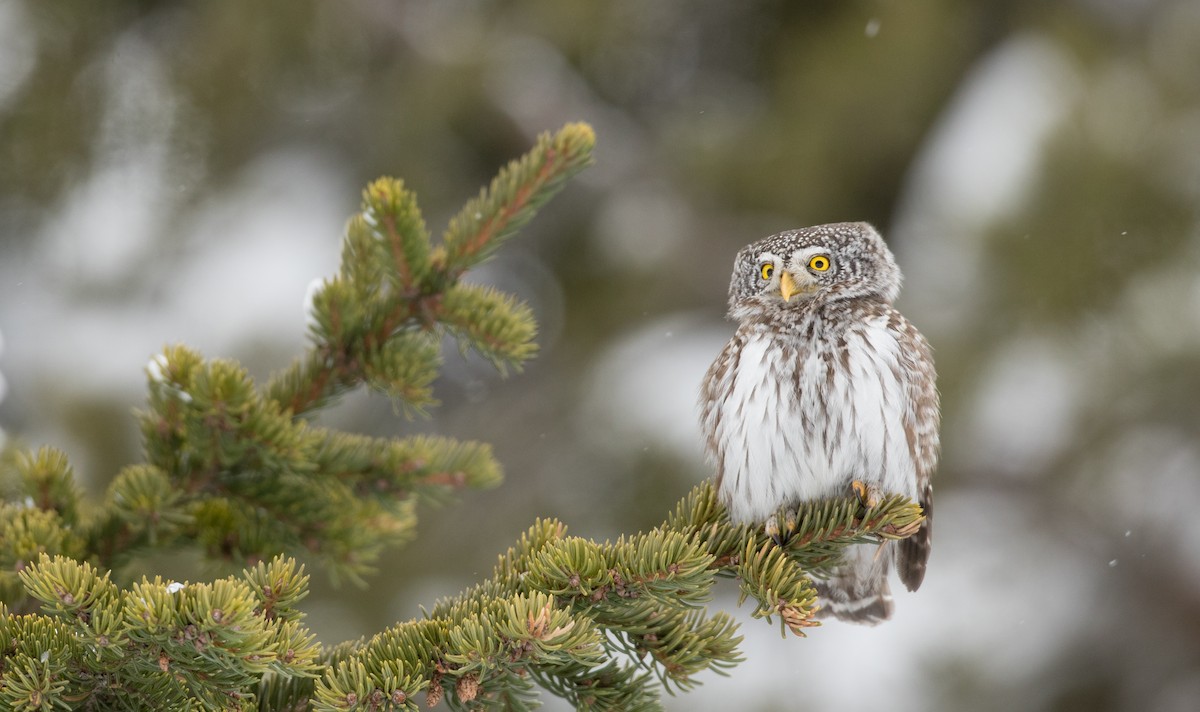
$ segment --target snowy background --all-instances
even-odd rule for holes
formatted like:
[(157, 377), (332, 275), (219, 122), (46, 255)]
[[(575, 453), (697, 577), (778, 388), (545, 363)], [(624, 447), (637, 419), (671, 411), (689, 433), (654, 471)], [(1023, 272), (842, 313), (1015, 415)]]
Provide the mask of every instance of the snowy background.
[[(561, 517), (579, 535), (602, 538), (654, 526), (706, 471), (693, 410), (701, 374), (733, 329), (722, 317), (732, 257), (743, 244), (792, 226), (869, 219), (886, 234), (907, 277), (900, 306), (934, 343), (944, 399), (944, 461), (937, 478), (937, 534), (928, 577), (919, 594), (898, 596), (895, 621), (871, 630), (831, 623), (796, 641), (742, 611), (745, 661), (728, 679), (709, 674), (695, 693), (667, 700), (668, 710), (1200, 710), (1200, 46), (1200, 4), (1190, 0), (1090, 0), (996, 3), (866, 0), (842, 3), (499, 0), (46, 3), (0, 0), (0, 439), (66, 449), (87, 491), (99, 494), (122, 465), (140, 459), (131, 411), (144, 399), (145, 363), (167, 343), (244, 362), (259, 379), (287, 364), (303, 345), (306, 285), (335, 271), (342, 228), (367, 180), (388, 173), (412, 186), (434, 231), (539, 132), (584, 119), (598, 130), (597, 164), (573, 182), (498, 259), (472, 275), (529, 299), (541, 323), (542, 354), (520, 375), (501, 380), (485, 365), (450, 354), (432, 420), (404, 420), (383, 397), (356, 396), (323, 417), (333, 425), (386, 436), (427, 430), (493, 442), (508, 474), (503, 487), (424, 514), (416, 543), (387, 557), (368, 591), (335, 590), (315, 575), (309, 622), (326, 644), (374, 632), (485, 576), (501, 550), (538, 516)], [(162, 561), (162, 573), (185, 579), (193, 562)], [(714, 606), (736, 611), (736, 590), (726, 585)]]

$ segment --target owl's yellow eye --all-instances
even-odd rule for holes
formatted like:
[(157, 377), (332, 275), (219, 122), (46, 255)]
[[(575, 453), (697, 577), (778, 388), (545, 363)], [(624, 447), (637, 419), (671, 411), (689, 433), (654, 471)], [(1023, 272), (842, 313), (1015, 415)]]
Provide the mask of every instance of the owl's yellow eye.
[(774, 270), (773, 264), (769, 263), (762, 265), (760, 274), (763, 280), (770, 280), (773, 274)]
[(830, 260), (826, 257), (822, 255), (818, 255), (811, 258), (808, 263), (808, 267), (814, 271), (823, 272), (828, 270), (830, 266)]

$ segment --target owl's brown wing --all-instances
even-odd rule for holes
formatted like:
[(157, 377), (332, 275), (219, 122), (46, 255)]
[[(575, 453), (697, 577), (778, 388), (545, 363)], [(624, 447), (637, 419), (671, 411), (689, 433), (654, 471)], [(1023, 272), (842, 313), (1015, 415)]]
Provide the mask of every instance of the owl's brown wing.
[(898, 547), (897, 569), (901, 580), (909, 591), (916, 591), (923, 582), (932, 545), (932, 509), (933, 495), (931, 485), (926, 484), (920, 496), (919, 502), (925, 515), (925, 521), (917, 533), (899, 542)]
[(908, 590), (916, 591), (924, 579), (932, 542), (933, 494), (931, 478), (938, 461), (940, 413), (939, 398), (936, 386), (936, 374), (929, 344), (916, 328), (899, 316), (900, 340), (907, 358), (908, 387), (911, 409), (906, 417), (905, 430), (909, 448), (916, 467), (918, 501), (924, 511), (925, 522), (918, 532), (898, 544), (897, 567), (900, 578)]

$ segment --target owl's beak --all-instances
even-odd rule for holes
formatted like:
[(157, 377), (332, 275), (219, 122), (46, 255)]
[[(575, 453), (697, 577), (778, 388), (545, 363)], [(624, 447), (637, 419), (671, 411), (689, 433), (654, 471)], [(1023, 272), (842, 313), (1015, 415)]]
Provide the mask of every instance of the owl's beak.
[(790, 301), (791, 297), (802, 291), (796, 283), (792, 275), (789, 271), (783, 270), (780, 280), (780, 291), (781, 295), (786, 302)]

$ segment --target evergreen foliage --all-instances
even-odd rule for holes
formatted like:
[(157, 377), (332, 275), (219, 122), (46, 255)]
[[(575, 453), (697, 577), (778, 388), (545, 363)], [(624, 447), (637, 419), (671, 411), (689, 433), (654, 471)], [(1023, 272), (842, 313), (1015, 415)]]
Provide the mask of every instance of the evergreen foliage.
[[(793, 536), (781, 547), (756, 528), (733, 527), (707, 482), (687, 495), (659, 528), (601, 543), (571, 536), (561, 521), (539, 520), (499, 560), (490, 579), (368, 639), (321, 647), (304, 626), (300, 604), (309, 579), (289, 554), (304, 554), (334, 577), (362, 583), (382, 550), (412, 538), (418, 502), (444, 499), (458, 489), (495, 486), (502, 475), (487, 445), (425, 436), (384, 440), (317, 427), (306, 417), (360, 385), (382, 391), (407, 410), (422, 412), (434, 403), (431, 386), (440, 366), (439, 343), (446, 333), (505, 370), (534, 356), (536, 327), (529, 307), (495, 289), (460, 283), (461, 275), (493, 254), (571, 176), (590, 162), (594, 136), (589, 126), (576, 124), (546, 136), (466, 205), (434, 246), (412, 194), (397, 179), (379, 179), (364, 191), (362, 209), (347, 225), (340, 269), (311, 295), (309, 349), (293, 364), (260, 388), (236, 362), (206, 359), (181, 345), (167, 349), (148, 365), (149, 399), (139, 418), (146, 462), (122, 469), (99, 504), (84, 501), (65, 456), (51, 448), (18, 455), (6, 469), (0, 527), (0, 709), (412, 710), (444, 701), (453, 709), (529, 709), (540, 687), (586, 710), (658, 710), (660, 690), (687, 691), (701, 670), (726, 671), (739, 662), (737, 626), (726, 613), (706, 611), (717, 578), (734, 578), (755, 612), (798, 636), (815, 623), (816, 597), (809, 577), (826, 572), (846, 545), (905, 537), (922, 522), (919, 506), (891, 496), (864, 512), (856, 497), (811, 503), (781, 514)], [(143, 578), (121, 585), (141, 554), (196, 546), (211, 558), (248, 564), (242, 575), (202, 584)]]

